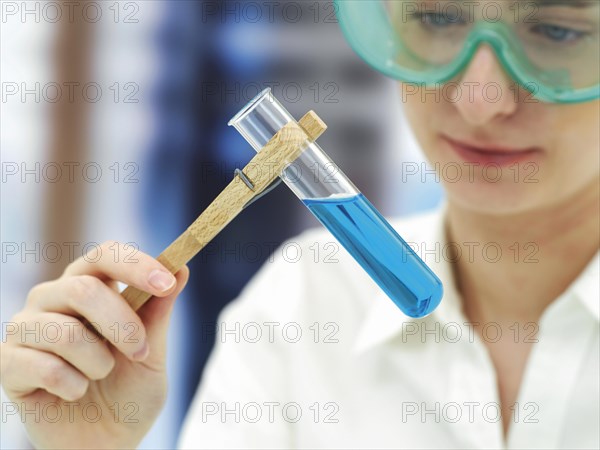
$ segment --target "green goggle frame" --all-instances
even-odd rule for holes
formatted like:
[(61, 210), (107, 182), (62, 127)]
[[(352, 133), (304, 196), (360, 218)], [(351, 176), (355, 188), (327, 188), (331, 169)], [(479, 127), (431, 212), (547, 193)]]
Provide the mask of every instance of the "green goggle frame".
[(409, 68), (397, 62), (411, 58), (416, 59), (401, 41), (390, 21), (390, 17), (382, 1), (348, 0), (334, 0), (340, 27), (353, 50), (366, 62), (375, 69), (392, 78), (411, 84), (426, 86), (435, 86), (449, 81), (455, 78), (466, 68), (479, 46), (484, 43), (488, 44), (495, 52), (505, 70), (517, 83), (540, 101), (555, 103), (575, 103), (589, 101), (600, 98), (600, 84), (579, 88), (572, 87), (568, 70), (541, 70), (533, 65), (524, 50), (520, 41), (505, 23), (478, 21), (466, 38), (461, 51), (448, 64), (438, 65), (417, 62)]

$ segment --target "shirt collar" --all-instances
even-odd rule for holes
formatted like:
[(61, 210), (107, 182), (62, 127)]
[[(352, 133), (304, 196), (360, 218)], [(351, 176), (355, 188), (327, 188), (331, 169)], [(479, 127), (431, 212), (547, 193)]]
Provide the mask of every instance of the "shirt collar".
[[(365, 352), (399, 335), (406, 329), (407, 325), (425, 319), (416, 319), (406, 315), (397, 307), (381, 289), (377, 289), (372, 304), (368, 310), (364, 321), (359, 329), (353, 350), (358, 354)], [(441, 323), (455, 322), (460, 323), (465, 320), (462, 311), (462, 304), (454, 280), (451, 265), (439, 255), (443, 252), (436, 251), (435, 256), (425, 255), (424, 260), (440, 279), (444, 287), (444, 295), (442, 301), (438, 307), (429, 317)], [(442, 247), (447, 243), (445, 231), (445, 221), (447, 205), (444, 201), (441, 206), (431, 213), (418, 218), (419, 222), (406, 227), (404, 220), (393, 220), (389, 222), (407, 242), (416, 242), (422, 244), (433, 245), (438, 242)], [(566, 293), (572, 293), (586, 308), (595, 319), (600, 321), (600, 252), (598, 252), (583, 271), (569, 287)], [(407, 228), (408, 233), (403, 232), (403, 227)]]
[(571, 291), (576, 298), (580, 301), (597, 321), (600, 321), (600, 252), (597, 252), (581, 274), (577, 278), (569, 288), (568, 291)]

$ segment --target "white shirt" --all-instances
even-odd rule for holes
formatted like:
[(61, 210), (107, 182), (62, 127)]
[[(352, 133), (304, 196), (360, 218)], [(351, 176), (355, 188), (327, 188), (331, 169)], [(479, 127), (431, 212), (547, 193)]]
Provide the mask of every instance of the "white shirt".
[[(325, 229), (312, 229), (282, 245), (220, 317), (216, 344), (184, 426), (179, 445), (186, 448), (600, 448), (599, 377), (599, 257), (598, 253), (577, 280), (544, 311), (524, 374), (507, 437), (503, 437), (495, 372), (486, 348), (463, 314), (448, 264), (439, 248), (434, 254), (423, 251), (435, 249), (436, 242), (444, 246), (443, 209), (430, 214), (390, 222), (407, 242), (417, 243), (422, 257), (444, 283), (444, 298), (436, 311), (424, 319), (414, 319), (404, 315)], [(522, 324), (516, 330), (499, 329), (503, 333), (519, 333), (519, 339), (526, 339), (535, 329)], [(491, 323), (485, 335), (493, 341), (499, 328)], [(197, 339), (205, 338), (211, 327), (200, 325)]]

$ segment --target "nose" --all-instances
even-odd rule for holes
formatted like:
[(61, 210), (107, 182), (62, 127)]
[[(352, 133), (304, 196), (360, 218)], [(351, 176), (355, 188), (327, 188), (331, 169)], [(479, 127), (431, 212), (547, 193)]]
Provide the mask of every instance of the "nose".
[[(465, 121), (474, 126), (481, 126), (493, 121), (507, 117), (513, 114), (518, 106), (514, 92), (511, 87), (511, 79), (504, 71), (491, 47), (483, 43), (477, 50), (460, 80), (461, 94), (454, 103), (457, 109)], [(518, 89), (517, 85), (512, 87), (514, 89)]]

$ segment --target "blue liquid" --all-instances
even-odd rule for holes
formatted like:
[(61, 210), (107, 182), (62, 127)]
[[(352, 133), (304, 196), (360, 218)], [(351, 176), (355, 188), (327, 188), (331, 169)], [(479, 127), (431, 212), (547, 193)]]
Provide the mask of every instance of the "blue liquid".
[(353, 197), (315, 199), (305, 200), (304, 203), (319, 220), (337, 239), (406, 315), (417, 318), (431, 313), (440, 303), (443, 293), (443, 286), (439, 279), (362, 194)]

